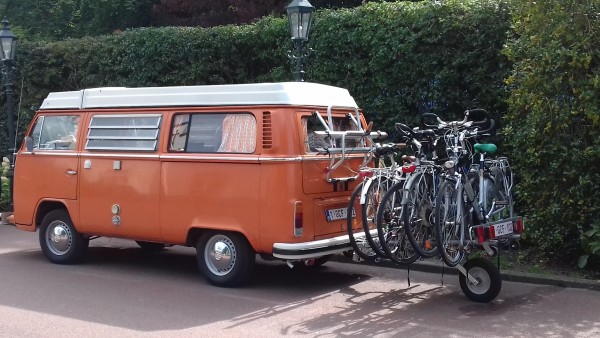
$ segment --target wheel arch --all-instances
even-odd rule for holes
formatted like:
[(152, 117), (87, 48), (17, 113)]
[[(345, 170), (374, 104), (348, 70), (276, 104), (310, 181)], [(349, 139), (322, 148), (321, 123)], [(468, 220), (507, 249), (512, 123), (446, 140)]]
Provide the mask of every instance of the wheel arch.
[(241, 231), (237, 230), (216, 228), (206, 228), (194, 227), (189, 229), (186, 238), (185, 245), (191, 247), (195, 247), (199, 239), (204, 233), (209, 232), (233, 233), (237, 234), (244, 238), (248, 243), (255, 253), (259, 253), (259, 252), (250, 240), (246, 234)]
[(40, 227), (42, 221), (47, 214), (54, 210), (61, 209), (65, 210), (70, 216), (69, 210), (66, 205), (62, 201), (52, 200), (45, 200), (40, 202), (37, 208), (35, 216), (34, 223), (36, 230)]

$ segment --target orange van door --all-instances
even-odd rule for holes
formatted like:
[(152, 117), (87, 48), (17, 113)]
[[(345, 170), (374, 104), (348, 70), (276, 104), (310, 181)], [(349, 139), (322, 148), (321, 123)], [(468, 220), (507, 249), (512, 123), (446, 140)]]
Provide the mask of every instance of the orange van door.
[(160, 161), (157, 153), (161, 119), (161, 114), (98, 114), (91, 117), (84, 149), (81, 154), (80, 167), (80, 208), (82, 231), (88, 233), (146, 240), (160, 240), (159, 213)]
[(14, 189), (15, 223), (20, 224), (32, 224), (36, 208), (41, 199), (64, 200), (77, 200), (78, 160), (77, 143), (80, 114), (50, 113), (38, 116), (29, 135), (34, 140), (33, 152), (22, 151), (18, 156), (15, 168)]

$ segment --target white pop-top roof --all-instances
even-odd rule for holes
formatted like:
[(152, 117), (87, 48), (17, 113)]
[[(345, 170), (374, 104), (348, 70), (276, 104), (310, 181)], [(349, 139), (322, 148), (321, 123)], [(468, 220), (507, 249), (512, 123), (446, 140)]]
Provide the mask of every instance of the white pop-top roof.
[(357, 108), (357, 104), (347, 90), (342, 88), (320, 84), (305, 82), (285, 82), (277, 83), (218, 85), (132, 88), (118, 87), (94, 88), (76, 91), (58, 92), (50, 93), (42, 104), (41, 109), (74, 109), (97, 108), (130, 107), (198, 106), (275, 105), (329, 106)]

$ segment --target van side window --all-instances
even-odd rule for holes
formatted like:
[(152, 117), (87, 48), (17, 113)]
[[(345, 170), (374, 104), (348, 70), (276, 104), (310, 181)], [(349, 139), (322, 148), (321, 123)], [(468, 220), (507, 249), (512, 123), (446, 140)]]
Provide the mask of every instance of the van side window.
[[(332, 147), (330, 140), (323, 139), (317, 136), (314, 132), (317, 131), (323, 131), (325, 129), (321, 122), (314, 116), (306, 116), (301, 119), (302, 127), (305, 132), (305, 136), (304, 140), (306, 153), (317, 153), (319, 148), (325, 148)], [(334, 132), (335, 131), (359, 130), (350, 118), (346, 117), (333, 117), (332, 119)], [(355, 147), (359, 146), (359, 140), (346, 140), (346, 147)], [(334, 147), (341, 147), (341, 140), (334, 140)], [(327, 121), (326, 116), (325, 119)]]
[(225, 114), (221, 113), (199, 114), (178, 114), (174, 116), (171, 131), (169, 151), (176, 152), (203, 153), (254, 153), (256, 146), (256, 118), (251, 114)]
[(80, 119), (78, 115), (47, 115), (45, 116), (41, 116), (37, 119), (30, 135), (34, 142), (33, 149), (56, 150), (70, 150), (75, 149), (77, 141), (77, 136)]
[(85, 149), (91, 150), (155, 151), (157, 145), (161, 119), (162, 115), (158, 114), (137, 114), (135, 115), (97, 115), (93, 116), (90, 122)]

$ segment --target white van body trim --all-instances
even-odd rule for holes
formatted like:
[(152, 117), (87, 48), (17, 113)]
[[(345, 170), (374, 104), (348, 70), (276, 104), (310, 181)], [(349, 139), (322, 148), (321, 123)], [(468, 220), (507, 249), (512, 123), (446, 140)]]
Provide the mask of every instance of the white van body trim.
[(124, 87), (112, 87), (85, 89), (77, 91), (59, 92), (50, 93), (41, 106), (41, 110), (135, 107), (203, 106), (277, 105), (320, 106), (327, 107), (332, 106), (354, 108), (359, 108), (347, 89), (327, 85), (305, 82), (283, 82), (281, 83), (266, 83), (192, 86), (154, 87), (128, 88)]

